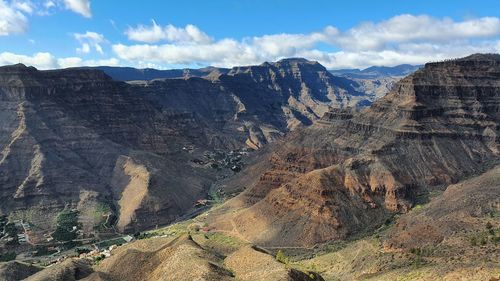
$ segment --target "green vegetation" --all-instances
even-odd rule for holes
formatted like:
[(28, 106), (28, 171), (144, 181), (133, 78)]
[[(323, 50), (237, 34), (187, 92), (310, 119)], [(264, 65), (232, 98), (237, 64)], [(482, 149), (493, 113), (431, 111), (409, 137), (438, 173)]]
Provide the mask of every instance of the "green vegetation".
[(0, 262), (6, 262), (10, 261), (15, 260), (17, 255), (16, 254), (15, 252), (8, 252), (4, 254), (0, 254)]
[(105, 255), (102, 254), (102, 255), (95, 257), (93, 259), (94, 264), (97, 265), (103, 260), (105, 259)]
[(217, 243), (234, 247), (241, 246), (243, 242), (236, 238), (217, 232), (211, 232), (213, 233), (208, 233), (204, 235), (206, 239), (210, 240)]
[(275, 258), (276, 258), (276, 260), (284, 264), (288, 265), (290, 262), (290, 258), (287, 256), (286, 255), (282, 250), (278, 250), (278, 251)]
[(38, 256), (43, 256), (50, 255), (57, 252), (56, 250), (49, 250), (49, 248), (45, 246), (36, 246), (35, 251), (33, 255), (33, 256), (37, 257)]
[(65, 210), (60, 213), (57, 217), (57, 226), (56, 230), (52, 234), (53, 238), (58, 241), (69, 241), (73, 240), (77, 238), (77, 234), (76, 230), (82, 226), (78, 222), (78, 211), (69, 211)]
[(420, 248), (412, 248), (410, 251), (414, 256), (413, 264), (414, 268), (420, 268), (422, 265), (423, 260), (422, 257), (422, 249)]
[(8, 245), (18, 245), (19, 243), (17, 235), (18, 232), (16, 227), (14, 223), (7, 223), (4, 227), (5, 236), (12, 238), (13, 239), (9, 241), (5, 244)]
[(471, 246), (477, 246), (477, 240), (475, 236), (471, 237), (470, 240)]
[(113, 245), (117, 245), (119, 246), (127, 242), (122, 238), (116, 238), (114, 239), (106, 240), (96, 244), (99, 248), (107, 248)]
[(499, 229), (494, 229), (492, 224), (490, 222), (486, 223), (485, 230), (475, 234), (474, 235), (470, 237), (470, 240), (471, 246), (484, 246), (488, 244), (490, 240), (492, 244), (497, 244), (500, 239), (500, 237), (495, 236), (498, 230)]
[(86, 248), (76, 248), (75, 251), (78, 256), (82, 254), (85, 254), (91, 252), (91, 250)]

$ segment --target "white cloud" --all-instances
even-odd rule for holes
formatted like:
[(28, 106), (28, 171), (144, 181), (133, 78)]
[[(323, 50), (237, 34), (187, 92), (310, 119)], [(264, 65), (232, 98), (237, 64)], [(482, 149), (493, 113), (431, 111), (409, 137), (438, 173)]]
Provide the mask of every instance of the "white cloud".
[(13, 7), (16, 8), (16, 9), (28, 14), (32, 14), (34, 9), (33, 5), (31, 2), (25, 1), (14, 1), (13, 3)]
[(49, 53), (43, 52), (37, 53), (32, 56), (20, 55), (9, 52), (0, 53), (0, 65), (14, 64), (21, 63), (26, 64), (24, 65), (34, 66), (41, 69), (49, 69), (58, 67), (55, 57)]
[(45, 69), (66, 68), (70, 67), (91, 66), (120, 66), (120, 61), (116, 58), (112, 58), (100, 60), (85, 60), (81, 58), (77, 57), (56, 58), (55, 56), (47, 52), (42, 52), (36, 53), (31, 56), (17, 54), (9, 52), (0, 53), (0, 65), (8, 65), (21, 63), (29, 66), (33, 66), (39, 69)]
[(86, 17), (91, 17), (90, 4), (90, 0), (48, 0), (43, 2), (41, 1), (19, 0), (0, 0), (0, 36), (5, 36), (23, 33), (27, 31), (29, 23), (29, 17), (35, 14), (39, 16), (46, 16), (52, 14), (52, 10), (57, 7), (69, 9)]
[(85, 54), (90, 53), (91, 49), (92, 48), (99, 53), (102, 54), (104, 53), (101, 44), (106, 42), (106, 41), (103, 35), (95, 32), (87, 31), (88, 32), (82, 34), (80, 33), (76, 33), (72, 35), (81, 43), (81, 47), (80, 47), (76, 49), (77, 53), (80, 53)]
[(82, 58), (76, 57), (69, 57), (67, 58), (61, 58), (57, 60), (58, 66), (60, 68), (78, 67), (85, 66), (118, 66), (120, 65), (120, 61), (118, 59), (114, 58), (107, 59), (101, 60), (83, 60)]
[[(500, 19), (495, 17), (486, 17), (459, 21), (446, 18), (436, 18), (424, 15), (399, 15), (383, 21), (362, 23), (346, 30), (340, 30), (333, 26), (328, 26), (321, 30), (300, 34), (273, 34), (243, 38), (238, 40), (231, 38), (215, 39), (193, 25), (178, 27), (171, 25), (161, 26), (153, 21), (149, 26), (140, 25), (128, 28), (125, 32), (129, 40), (142, 42), (137, 44), (113, 44), (112, 49), (115, 57), (107, 60), (85, 60), (79, 57), (57, 58), (47, 53), (39, 53), (32, 56), (25, 56), (2, 52), (1, 64), (22, 62), (42, 68), (51, 68), (88, 65), (116, 65), (124, 63), (138, 67), (148, 67), (162, 68), (197, 65), (202, 66), (210, 65), (225, 67), (240, 65), (260, 64), (265, 61), (273, 61), (288, 57), (302, 57), (320, 62), (328, 68), (362, 68), (374, 65), (395, 65), (403, 63), (420, 64), (430, 61), (463, 56), (479, 52), (500, 52)], [(0, 35), (5, 35), (24, 32), (27, 27), (28, 8), (23, 3), (33, 3), (26, 0), (15, 0), (8, 2), (0, 0)], [(76, 53), (88, 55), (94, 52), (104, 55), (103, 45), (110, 43), (102, 35), (96, 32), (74, 33), (74, 37), (80, 44)], [(51, 0), (40, 3), (49, 8), (62, 8), (62, 0)], [(34, 7), (32, 12), (38, 11)]]
[(47, 1), (42, 5), (47, 9), (49, 9), (55, 7), (56, 5), (54, 1), (49, 0)]
[[(151, 26), (140, 25), (134, 28), (130, 28), (125, 32), (129, 39), (144, 43), (131, 45), (117, 44), (112, 46), (113, 52), (121, 59), (135, 65), (153, 64), (158, 65), (190, 65), (197, 64), (229, 67), (236, 65), (256, 64), (266, 61), (272, 61), (287, 57), (302, 57), (317, 60), (329, 68), (355, 67), (360, 68), (376, 65), (394, 65), (402, 63), (420, 64), (432, 60), (463, 56), (475, 52), (500, 52), (500, 19), (493, 17), (487, 17), (457, 21), (447, 18), (436, 18), (425, 15), (418, 16), (405, 14), (393, 17), (387, 20), (376, 23), (370, 22), (363, 23), (344, 31), (332, 26), (328, 26), (322, 30), (305, 34), (275, 34), (256, 37), (247, 37), (240, 40), (229, 38), (215, 40), (195, 26), (189, 25), (184, 28), (169, 25), (162, 27), (153, 22)], [(188, 27), (196, 32), (188, 32)], [(322, 45), (323, 51), (317, 48)], [(202, 34), (197, 37), (192, 34)], [(330, 49), (338, 51), (323, 50)]]
[(88, 0), (64, 0), (64, 4), (66, 8), (85, 17), (89, 18), (93, 16), (92, 15), (90, 5), (90, 1)]
[(456, 22), (448, 18), (439, 19), (424, 15), (419, 16), (403, 14), (378, 23), (363, 23), (342, 33), (338, 36), (329, 38), (329, 43), (336, 44), (345, 49), (356, 50), (381, 50), (389, 45), (394, 43), (417, 42), (421, 41), (434, 42), (444, 42), (452, 40), (465, 39), (494, 37), (500, 34), (500, 19), (492, 17), (485, 17), (477, 19), (472, 19), (460, 22)]
[(158, 26), (153, 19), (151, 26), (140, 25), (134, 28), (131, 27), (126, 30), (125, 33), (129, 39), (138, 42), (153, 43), (161, 41), (165, 41), (179, 43), (207, 44), (212, 42), (212, 38), (193, 25), (186, 25), (184, 28), (180, 27), (176, 27), (172, 25), (168, 25), (164, 27)]
[(28, 20), (24, 13), (27, 13), (22, 8), (18, 7), (17, 2), (13, 3), (2, 0), (0, 0), (0, 36), (7, 36), (7, 35), (24, 33), (28, 27)]

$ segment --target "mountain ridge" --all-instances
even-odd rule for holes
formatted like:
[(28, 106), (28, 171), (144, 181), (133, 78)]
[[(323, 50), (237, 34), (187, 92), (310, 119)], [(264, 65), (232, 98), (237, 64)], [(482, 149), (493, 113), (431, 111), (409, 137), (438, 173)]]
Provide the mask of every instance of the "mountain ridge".
[[(227, 203), (227, 207), (220, 210), (234, 210), (238, 215), (223, 212), (213, 216), (212, 225), (221, 229), (227, 229), (226, 221), (233, 221), (237, 230), (245, 237), (255, 243), (270, 246), (308, 246), (334, 239), (342, 239), (354, 234), (376, 228), (393, 213), (406, 212), (412, 207), (416, 196), (426, 190), (453, 183), (465, 177), (476, 175), (499, 160), (499, 130), (500, 85), (497, 78), (500, 72), (500, 64), (497, 59), (473, 57), (458, 60), (427, 64), (424, 68), (401, 80), (390, 93), (375, 102), (371, 107), (358, 112), (335, 110), (326, 113), (321, 121), (310, 127), (292, 133), (256, 165), (266, 165), (271, 168), (252, 175), (253, 180), (245, 184), (248, 188), (240, 195)], [(236, 177), (231, 184), (242, 184)]]

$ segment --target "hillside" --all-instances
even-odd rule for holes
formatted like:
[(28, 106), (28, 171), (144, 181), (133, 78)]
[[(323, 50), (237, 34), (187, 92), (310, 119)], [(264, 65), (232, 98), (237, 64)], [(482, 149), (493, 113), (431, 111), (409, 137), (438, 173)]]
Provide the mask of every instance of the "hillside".
[(21, 65), (0, 67), (0, 118), (5, 121), (0, 126), (0, 197), (5, 203), (0, 206), (0, 214), (30, 223), (36, 231), (32, 238), (35, 243), (43, 242), (55, 227), (56, 218), (64, 210), (78, 213), (78, 222), (84, 236), (96, 233), (96, 228), (107, 232), (116, 230), (130, 232), (172, 222), (180, 216), (191, 212), (196, 201), (207, 197), (211, 187), (218, 179), (229, 176), (243, 167), (246, 148), (257, 149), (296, 128), (310, 125), (332, 107), (352, 106), (365, 97), (361, 93), (353, 92), (329, 73), (319, 63), (303, 60), (291, 59), (255, 66), (234, 68), (226, 74), (219, 73), (207, 79), (197, 77), (146, 81), (130, 83), (115, 81), (101, 71), (94, 69), (74, 69), (43, 71)]
[(360, 112), (334, 110), (324, 115), (323, 120), (308, 128), (292, 133), (252, 167), (230, 182), (228, 186), (243, 185), (248, 188), (211, 217), (214, 228), (236, 231), (249, 240), (260, 245), (277, 246), (310, 246), (335, 239), (343, 239), (356, 234), (370, 232), (396, 213), (408, 211), (422, 195), (470, 176), (476, 175), (498, 162), (500, 85), (498, 78), (500, 71), (500, 60), (498, 55), (474, 55), (458, 60), (428, 64), (422, 69), (400, 81), (389, 94), (375, 102), (373, 106)]

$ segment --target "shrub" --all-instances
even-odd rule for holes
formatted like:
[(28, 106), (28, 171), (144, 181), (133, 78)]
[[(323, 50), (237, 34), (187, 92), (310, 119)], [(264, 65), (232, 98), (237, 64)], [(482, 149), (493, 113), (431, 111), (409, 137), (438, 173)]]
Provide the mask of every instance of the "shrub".
[(276, 255), (276, 260), (284, 264), (288, 264), (290, 262), (289, 257), (286, 256), (282, 250), (279, 250)]
[(78, 255), (89, 253), (92, 250), (90, 250), (86, 248), (76, 248), (75, 251)]
[(58, 215), (57, 220), (57, 226), (56, 230), (52, 234), (53, 238), (58, 241), (70, 241), (77, 238), (77, 233), (73, 229), (74, 226), (79, 226), (78, 219), (78, 212), (74, 211), (63, 211)]
[(15, 260), (17, 255), (16, 254), (15, 252), (8, 252), (4, 254), (0, 254), (0, 262), (7, 262), (13, 260)]
[(472, 237), (470, 240), (472, 246), (477, 246), (477, 241), (476, 237)]
[(480, 241), (481, 246), (482, 245), (486, 245), (487, 243), (487, 239), (484, 237), (482, 237)]

